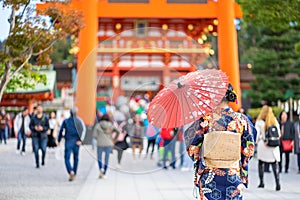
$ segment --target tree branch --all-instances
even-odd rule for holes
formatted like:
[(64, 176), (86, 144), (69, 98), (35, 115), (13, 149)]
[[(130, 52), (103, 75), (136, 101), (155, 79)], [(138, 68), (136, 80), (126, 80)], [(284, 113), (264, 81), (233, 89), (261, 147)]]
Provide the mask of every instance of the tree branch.
[[(22, 55), (26, 55), (28, 51), (31, 51), (35, 46), (40, 39), (41, 37), (40, 35), (36, 40), (32, 42), (31, 46), (27, 48), (27, 49), (20, 53), (20, 57), (22, 57)], [(58, 17), (57, 18), (53, 20), (53, 21), (48, 28), (47, 31), (50, 31), (51, 27), (53, 27), (54, 23), (57, 21)], [(46, 51), (50, 49), (50, 47), (58, 40), (56, 39), (55, 38), (54, 42), (51, 43), (49, 47), (45, 48), (47, 49)], [(32, 54), (33, 56), (40, 55), (38, 53), (34, 53)], [(42, 53), (45, 52), (44, 50)], [(16, 60), (18, 60), (17, 58)]]
[(54, 39), (49, 45), (49, 46), (45, 48), (45, 49), (41, 51), (36, 53), (32, 53), (32, 56), (37, 56), (49, 50), (57, 40), (58, 39)]
[[(47, 30), (48, 31), (50, 31), (51, 27), (54, 27), (54, 23), (57, 21), (58, 17), (55, 17), (57, 18), (53, 20), (53, 21), (49, 26)], [(36, 39), (32, 44), (32, 49), (34, 47), (36, 43), (41, 37), (41, 35), (38, 39), (37, 37), (37, 41)]]
[(31, 58), (32, 54), (32, 52), (30, 53), (29, 54), (25, 60), (21, 65), (17, 67), (15, 71), (10, 74), (8, 78), (8, 81), (11, 80), (12, 77), (16, 75), (16, 73), (18, 73), (25, 65), (29, 60)]
[(20, 14), (20, 19), (22, 19), (26, 10), (29, 5), (30, 1), (25, 4), (27, 5), (25, 5), (21, 15)]

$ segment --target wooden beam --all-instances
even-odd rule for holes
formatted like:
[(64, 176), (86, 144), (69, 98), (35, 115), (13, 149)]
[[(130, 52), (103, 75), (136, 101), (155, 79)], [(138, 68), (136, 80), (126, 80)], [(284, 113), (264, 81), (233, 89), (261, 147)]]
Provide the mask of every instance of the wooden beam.
[[(166, 0), (150, 0), (150, 3), (110, 3), (107, 1), (98, 1), (98, 17), (109, 18), (179, 18), (183, 19), (196, 18), (217, 18), (218, 14), (218, 10), (217, 8), (218, 2), (209, 1), (207, 4), (203, 4), (175, 3), (166, 3)], [(242, 18), (242, 13), (239, 5), (235, 3), (234, 10), (236, 18)]]

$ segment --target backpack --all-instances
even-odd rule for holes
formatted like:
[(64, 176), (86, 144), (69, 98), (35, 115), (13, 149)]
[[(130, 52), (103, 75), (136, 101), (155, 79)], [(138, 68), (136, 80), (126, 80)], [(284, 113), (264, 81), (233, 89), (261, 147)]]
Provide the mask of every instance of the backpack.
[(162, 139), (165, 140), (172, 140), (174, 135), (174, 133), (173, 129), (162, 128), (161, 131), (161, 133), (160, 134)]
[(280, 145), (280, 139), (277, 127), (273, 125), (271, 126), (269, 126), (266, 132), (265, 137), (265, 142), (267, 146), (272, 147), (276, 147)]

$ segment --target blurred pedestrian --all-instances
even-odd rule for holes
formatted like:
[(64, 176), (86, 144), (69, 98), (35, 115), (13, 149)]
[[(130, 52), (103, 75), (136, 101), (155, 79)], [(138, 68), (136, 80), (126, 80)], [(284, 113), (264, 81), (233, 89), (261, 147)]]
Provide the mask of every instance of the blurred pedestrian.
[(299, 112), (298, 118), (294, 124), (295, 133), (294, 142), (294, 153), (297, 154), (297, 158), (298, 170), (298, 174), (300, 174), (300, 114)]
[(48, 141), (47, 146), (52, 149), (56, 147), (57, 146), (56, 144), (56, 140), (57, 134), (59, 123), (57, 119), (56, 120), (56, 115), (54, 111), (53, 110), (50, 114), (49, 121), (49, 126), (48, 137)]
[(279, 124), (273, 112), (271, 107), (270, 107), (266, 105), (264, 106), (263, 106), (259, 115), (256, 122), (255, 127), (258, 133), (257, 142), (257, 152), (258, 164), (259, 174), (260, 184), (257, 186), (260, 188), (264, 188), (264, 165), (267, 163), (271, 164), (275, 179), (276, 185), (276, 191), (279, 191), (281, 189), (280, 186), (279, 175), (278, 162), (280, 162), (280, 154), (279, 145), (275, 147), (273, 147), (267, 146), (266, 141), (266, 133), (269, 127), (274, 126), (276, 127), (279, 135), (280, 137), (280, 129)]
[[(256, 120), (255, 126), (259, 128), (258, 129), (256, 128), (257, 132), (259, 130), (263, 130), (262, 127), (264, 127), (265, 122), (269, 107), (268, 105), (264, 105), (261, 110), (259, 115), (258, 116)], [(270, 173), (271, 172), (270, 169), (270, 164), (267, 162), (266, 161), (263, 165), (264, 169), (264, 172)], [(260, 140), (257, 138), (255, 139), (256, 143)], [(261, 137), (262, 137), (262, 134), (258, 133)], [(255, 147), (258, 148), (258, 145)], [(258, 121), (258, 126), (257, 124)], [(260, 128), (262, 129), (259, 129)], [(279, 160), (278, 161), (279, 163)]]
[(9, 113), (6, 113), (5, 115), (7, 119), (7, 123), (5, 131), (5, 135), (6, 139), (10, 138), (12, 127), (12, 122), (11, 117)]
[[(184, 139), (184, 132), (193, 124), (191, 123), (187, 124), (182, 127), (182, 133), (180, 133), (179, 131), (178, 136), (180, 142), (181, 138), (181, 136), (183, 141), (179, 143), (180, 145), (180, 159), (184, 159), (183, 160), (181, 165), (180, 163), (181, 171), (192, 171), (193, 169), (193, 162), (188, 155), (186, 149), (186, 145)], [(183, 147), (183, 151), (182, 149)], [(181, 135), (182, 134), (182, 137)]]
[[(34, 106), (32, 112), (30, 113), (29, 114), (31, 120), (37, 113), (37, 106)], [(34, 144), (32, 141), (32, 151), (34, 154)], [(32, 135), (31, 136), (32, 138)]]
[(147, 158), (150, 146), (152, 146), (152, 148), (150, 158), (153, 159), (153, 155), (155, 148), (156, 139), (159, 133), (159, 128), (158, 128), (154, 126), (150, 123), (149, 123), (146, 130), (147, 144), (147, 146), (145, 158)]
[[(93, 131), (95, 127), (95, 126), (100, 122), (103, 115), (103, 114), (100, 110), (96, 109), (96, 115), (93, 126)], [(93, 137), (91, 143), (92, 147), (92, 151), (93, 150), (97, 148), (97, 140), (94, 138)]]
[[(114, 146), (114, 148), (117, 152), (117, 160), (118, 162), (117, 167), (118, 169), (121, 168), (121, 162), (123, 154), (123, 153), (129, 146), (127, 142), (127, 139), (128, 135), (125, 130), (126, 120), (122, 121), (116, 122), (114, 122), (114, 126), (119, 129), (119, 135), (116, 140), (116, 142)], [(113, 138), (115, 138), (117, 133), (115, 132), (113, 132)]]
[(48, 139), (47, 136), (47, 132), (49, 128), (49, 120), (45, 114), (43, 113), (43, 109), (42, 105), (38, 105), (37, 108), (37, 114), (32, 117), (30, 123), (30, 127), (32, 138), (33, 147), (35, 158), (36, 164), (36, 168), (39, 168), (40, 165), (39, 160), (39, 154), (38, 152), (40, 148), (42, 152), (42, 160), (41, 164), (45, 166), (45, 160), (47, 144)]
[(103, 115), (103, 114), (100, 110), (96, 109), (96, 113), (95, 122), (93, 123), (97, 124), (101, 119)]
[(179, 127), (181, 128), (178, 128), (177, 138), (179, 145), (179, 154), (180, 162), (179, 166), (181, 170), (182, 169), (184, 165), (184, 156), (186, 152), (185, 146), (183, 132), (184, 134), (184, 127)]
[(64, 120), (65, 120), (65, 116), (64, 112), (62, 112), (59, 119), (58, 120), (58, 131), (59, 131), (61, 127)]
[(131, 138), (131, 143), (133, 159), (137, 158), (136, 157), (135, 154), (135, 150), (138, 149), (139, 149), (139, 158), (140, 158), (142, 153), (143, 147), (144, 128), (143, 123), (139, 114), (135, 114), (133, 123), (128, 123), (126, 126), (126, 130), (128, 134)]
[(37, 107), (39, 106), (34, 106), (32, 111), (33, 112), (29, 113), (30, 118), (31, 118), (37, 114)]
[(252, 124), (246, 116), (240, 113), (235, 112), (229, 107), (228, 102), (236, 102), (237, 96), (231, 85), (229, 84), (228, 89), (221, 102), (209, 113), (208, 113), (195, 122), (185, 131), (184, 136), (187, 147), (188, 153), (194, 162), (194, 179), (195, 189), (194, 187), (195, 196), (199, 192), (201, 200), (205, 199), (210, 200), (218, 199), (221, 200), (234, 199), (241, 200), (243, 190), (248, 186), (248, 163), (254, 152), (254, 145), (253, 128)]
[(283, 111), (282, 111), (279, 116), (279, 120), (281, 131), (281, 139), (280, 152), (280, 156), (279, 171), (282, 172), (282, 158), (283, 152), (285, 155), (285, 173), (288, 173), (289, 167), (290, 153), (292, 152), (293, 148), (294, 132), (294, 128), (293, 124), (289, 120), (287, 112)]
[(252, 122), (253, 122), (251, 117), (247, 112), (245, 108), (241, 107), (238, 111), (239, 113), (243, 114), (248, 117), (248, 119)]
[[(99, 173), (99, 178), (106, 178), (106, 175), (108, 167), (110, 154), (114, 145), (115, 144), (120, 132), (117, 127), (116, 127), (112, 124), (108, 115), (104, 114), (101, 119), (99, 123), (97, 123), (93, 131), (93, 136), (97, 141), (97, 152), (98, 164), (100, 175)], [(102, 157), (103, 151), (105, 154), (105, 161), (103, 166), (103, 164)], [(114, 138), (113, 137), (113, 132), (117, 132)]]
[(3, 108), (1, 108), (0, 117), (0, 144), (2, 144), (2, 139), (4, 142), (4, 144), (7, 144), (6, 135), (7, 127), (8, 119), (6, 115), (5, 109)]
[(14, 122), (14, 126), (15, 136), (17, 136), (17, 148), (16, 153), (19, 154), (20, 152), (21, 140), (22, 142), (22, 144), (21, 155), (25, 155), (26, 141), (26, 137), (30, 135), (30, 130), (29, 126), (30, 122), (30, 117), (28, 113), (28, 108), (24, 106), (23, 111), (17, 114)]
[(160, 134), (160, 135), (164, 142), (163, 143), (164, 148), (163, 161), (163, 167), (164, 169), (168, 169), (167, 163), (167, 158), (169, 151), (171, 154), (171, 159), (169, 163), (170, 166), (174, 169), (176, 168), (175, 163), (176, 162), (175, 151), (176, 139), (174, 139), (175, 137), (175, 129), (172, 129), (162, 128)]
[(161, 134), (159, 134), (156, 139), (157, 151), (157, 166), (159, 167), (163, 167), (163, 160), (164, 148), (163, 144), (164, 146), (164, 142), (160, 135)]
[[(86, 132), (86, 128), (83, 122), (77, 115), (78, 110), (76, 106), (70, 110), (70, 117), (64, 120), (61, 127), (59, 131), (58, 140), (58, 145), (60, 145), (60, 143), (63, 137), (64, 137), (65, 141), (65, 149), (64, 156), (65, 164), (67, 171), (69, 175), (69, 181), (73, 181), (75, 178), (77, 174), (78, 165), (79, 159), (79, 155), (80, 145), (82, 145), (82, 143), (85, 137)], [(70, 160), (71, 154), (73, 154), (73, 166), (71, 165)], [(64, 131), (64, 136), (63, 134)]]

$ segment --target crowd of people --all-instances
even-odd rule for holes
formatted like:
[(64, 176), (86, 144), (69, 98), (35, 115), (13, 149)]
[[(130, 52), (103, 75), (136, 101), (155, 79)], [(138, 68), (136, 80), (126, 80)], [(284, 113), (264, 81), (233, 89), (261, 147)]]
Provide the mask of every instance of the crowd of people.
[[(164, 169), (179, 168), (183, 171), (192, 170), (197, 166), (196, 179), (199, 174), (200, 158), (195, 154), (195, 149), (202, 145), (201, 138), (196, 138), (199, 140), (191, 140), (185, 135), (190, 134), (191, 130), (195, 131), (195, 124), (189, 124), (182, 127), (172, 129), (160, 128), (154, 126), (148, 123), (146, 112), (150, 101), (146, 96), (142, 97), (138, 96), (125, 101), (120, 99), (118, 106), (107, 105), (105, 109), (97, 110), (96, 114), (96, 118), (92, 134), (93, 138), (92, 145), (96, 147), (97, 157), (97, 161), (99, 168), (99, 178), (106, 178), (110, 163), (110, 158), (111, 152), (115, 150), (117, 153), (117, 167), (119, 170), (122, 166), (122, 159), (124, 151), (130, 148), (133, 160), (138, 159), (147, 159), (156, 160), (156, 164)], [(47, 116), (43, 111), (43, 107), (39, 105), (34, 109), (33, 113), (29, 113), (27, 107), (15, 116), (13, 123), (3, 107), (0, 114), (0, 139), (6, 144), (10, 129), (13, 129), (12, 137), (17, 137), (17, 143), (16, 152), (25, 156), (26, 148), (26, 137), (32, 137), (32, 147), (34, 154), (36, 168), (45, 165), (45, 160), (47, 148), (51, 150), (60, 145), (63, 137), (65, 141), (64, 152), (65, 165), (71, 182), (75, 179), (77, 173), (78, 165), (79, 150), (85, 135), (85, 127), (81, 119), (76, 116), (77, 110), (75, 108), (70, 111), (70, 117), (66, 119), (57, 120), (56, 113), (52, 112)], [(284, 170), (287, 174), (289, 171), (289, 159), (291, 151), (297, 154), (299, 173), (300, 175), (300, 118), (293, 123), (289, 121), (287, 113), (283, 111), (277, 120), (270, 106), (263, 106), (252, 128), (254, 131), (243, 132), (240, 134), (249, 134), (249, 132), (253, 135), (253, 140), (249, 141), (245, 141), (243, 148), (251, 151), (250, 143), (254, 142), (256, 145), (260, 183), (257, 187), (264, 188), (264, 173), (267, 169), (268, 165), (271, 165), (274, 175), (277, 190), (281, 190), (279, 174)], [(266, 145), (266, 132), (270, 126), (275, 126), (277, 130), (280, 144), (274, 147)], [(222, 111), (223, 117), (237, 118), (230, 115), (232, 111), (228, 110), (227, 114)], [(248, 162), (250, 154), (245, 154), (242, 158), (244, 162)], [(200, 182), (194, 183), (197, 185), (201, 182), (203, 189), (207, 180), (202, 178)], [(203, 178), (203, 174), (210, 173), (203, 167), (201, 174)], [(247, 179), (246, 175), (241, 179), (242, 183), (246, 183)], [(283, 169), (282, 157), (285, 156), (285, 165)], [(73, 164), (70, 163), (70, 158), (73, 153)], [(250, 122), (251, 118), (248, 116), (247, 120), (242, 119)], [(244, 173), (247, 169), (246, 163), (244, 167)], [(199, 131), (204, 127), (198, 127)], [(42, 153), (40, 158), (39, 149)]]
[[(169, 167), (176, 168), (176, 159), (180, 160), (179, 166), (183, 171), (192, 170), (192, 162), (188, 157), (184, 147), (182, 128), (178, 129), (160, 129), (148, 123), (146, 112), (149, 102), (146, 96), (142, 97), (138, 96), (128, 100), (119, 106), (107, 105), (105, 109), (97, 110), (92, 134), (93, 138), (92, 144), (96, 147), (97, 161), (99, 168), (99, 178), (106, 178), (107, 171), (109, 167), (109, 157), (114, 149), (117, 153), (117, 169), (121, 169), (122, 158), (125, 150), (130, 149), (133, 160), (142, 159), (152, 159), (154, 164), (165, 169)], [(80, 146), (84, 140), (86, 131), (82, 120), (76, 116), (77, 111), (76, 108), (70, 110), (70, 117), (65, 119), (63, 113), (59, 120), (55, 112), (45, 113), (42, 105), (37, 105), (30, 114), (27, 107), (22, 108), (20, 112), (15, 115), (13, 120), (11, 120), (3, 107), (1, 111), (0, 120), (2, 126), (1, 139), (6, 143), (9, 135), (17, 139), (16, 153), (24, 156), (27, 152), (26, 141), (29, 137), (32, 141), (32, 150), (35, 160), (35, 167), (37, 168), (46, 165), (46, 155), (50, 152), (56, 152), (64, 137), (64, 158), (66, 170), (69, 175), (69, 180), (73, 181), (76, 176), (79, 163), (78, 159)], [(176, 152), (175, 144), (179, 142), (180, 150)], [(70, 158), (73, 153), (73, 159)], [(157, 157), (157, 163), (154, 162)], [(69, 162), (73, 160), (72, 164)]]
[[(111, 113), (106, 114), (102, 116), (106, 121), (108, 117), (112, 128), (99, 130), (94, 129), (94, 137), (98, 137), (98, 134), (106, 135), (105, 137), (110, 139), (108, 152), (104, 152), (107, 156), (102, 163), (102, 155), (98, 155), (98, 162), (103, 164), (99, 165), (100, 174), (99, 178), (105, 177), (109, 163), (109, 153), (112, 149), (116, 149), (122, 152), (131, 146), (132, 150), (132, 156), (134, 160), (141, 156), (144, 142), (144, 137), (147, 142), (145, 150), (145, 158), (153, 159), (153, 153), (157, 148), (158, 156), (158, 165), (165, 169), (179, 167), (184, 171), (191, 168), (195, 173), (195, 186), (200, 188), (200, 196), (204, 197), (206, 193), (210, 194), (209, 191), (212, 181), (217, 183), (216, 187), (218, 190), (222, 189), (225, 195), (227, 187), (234, 187), (236, 190), (231, 194), (241, 199), (243, 190), (248, 184), (248, 163), (256, 149), (258, 161), (258, 166), (259, 188), (264, 188), (264, 173), (268, 165), (271, 165), (274, 175), (276, 192), (281, 190), (279, 174), (283, 171), (282, 162), (282, 156), (285, 155), (285, 173), (289, 173), (289, 156), (292, 151), (297, 154), (299, 171), (300, 174), (299, 152), (300, 122), (300, 114), (298, 120), (294, 124), (288, 120), (288, 116), (286, 112), (282, 111), (277, 119), (273, 112), (272, 107), (266, 105), (262, 107), (261, 111), (255, 122), (252, 122), (252, 118), (242, 109), (236, 113), (226, 104), (229, 102), (235, 102), (234, 92), (229, 89), (232, 96), (224, 99), (212, 113), (212, 116), (203, 117), (192, 124), (188, 124), (183, 127), (171, 129), (162, 128), (160, 129), (148, 123), (147, 118), (143, 117), (147, 111), (147, 107), (143, 107), (136, 99), (133, 100), (137, 105), (131, 102), (129, 105), (134, 105), (135, 109), (129, 107), (129, 116), (124, 113), (124, 117), (120, 117), (120, 110), (117, 108)], [(241, 140), (237, 146), (238, 152), (242, 149), (242, 153), (231, 161), (227, 163), (221, 162), (214, 163), (214, 159), (209, 160), (208, 155), (202, 160), (203, 152), (202, 148), (205, 149), (204, 135), (209, 132), (211, 136), (213, 132), (229, 132), (234, 133), (239, 133)], [(224, 140), (218, 150), (214, 150), (214, 156), (224, 154)], [(233, 184), (223, 175), (228, 173), (229, 179), (239, 180), (240, 185), (236, 182)], [(130, 143), (118, 148), (118, 143), (128, 143), (126, 138), (130, 138)], [(122, 155), (118, 154), (118, 162), (120, 167)], [(237, 158), (241, 166), (241, 170), (237, 170), (239, 165), (235, 160)], [(116, 118), (122, 118), (122, 120), (115, 121)], [(99, 125), (103, 123), (100, 116), (100, 120)], [(119, 129), (114, 134), (114, 129)], [(273, 131), (270, 136), (268, 131)], [(113, 113), (118, 113), (115, 117)], [(233, 147), (229, 145), (228, 149)], [(223, 167), (217, 167), (221, 164)], [(178, 153), (175, 149), (179, 149)]]
[[(82, 120), (76, 116), (77, 111), (76, 107), (70, 110), (70, 117), (64, 120), (64, 114), (62, 114), (59, 121), (56, 117), (56, 113), (52, 112), (48, 115), (43, 110), (43, 106), (40, 104), (33, 108), (31, 114), (26, 106), (14, 118), (14, 120), (10, 120), (9, 114), (5, 113), (5, 108), (1, 109), (0, 119), (1, 137), (1, 144), (4, 140), (4, 144), (8, 144), (6, 140), (10, 137), (8, 136), (17, 138), (17, 142), (16, 153), (24, 156), (26, 153), (26, 140), (29, 136), (32, 141), (32, 150), (34, 155), (36, 168), (40, 168), (40, 165), (44, 166), (46, 162), (47, 147), (49, 151), (54, 150), (55, 147), (59, 146), (63, 136), (65, 139), (65, 163), (67, 170), (70, 175), (69, 181), (74, 180), (77, 171), (78, 161), (79, 147), (84, 139), (85, 133), (85, 126)], [(70, 156), (72, 152), (74, 157), (73, 162), (74, 162), (73, 167), (70, 163)], [(39, 151), (41, 151), (41, 160), (40, 155)]]
[[(257, 131), (256, 144), (258, 163), (259, 179), (259, 183), (258, 188), (265, 188), (264, 179), (264, 172), (271, 172), (269, 168), (271, 166), (274, 176), (276, 186), (275, 189), (277, 191), (281, 189), (280, 180), (280, 174), (284, 170), (285, 173), (289, 173), (290, 163), (290, 153), (294, 152), (297, 156), (298, 175), (300, 172), (300, 129), (300, 112), (298, 115), (298, 119), (296, 119), (294, 123), (289, 120), (289, 114), (285, 111), (281, 111), (277, 119), (271, 107), (267, 105), (264, 105), (261, 110), (255, 122), (255, 127)], [(283, 168), (283, 154), (285, 159), (285, 164)], [(270, 140), (272, 144), (268, 144)], [(272, 138), (269, 136), (272, 135)]]
[[(120, 169), (121, 165), (123, 152), (129, 148), (131, 148), (132, 158), (133, 160), (140, 159), (149, 159), (154, 160), (155, 158), (154, 152), (157, 151), (157, 165), (167, 170), (169, 166), (174, 169), (178, 167), (183, 170), (181, 171), (192, 170), (193, 164), (191, 160), (187, 158), (187, 154), (185, 150), (183, 138), (183, 128), (166, 129), (164, 128), (161, 129), (148, 123), (147, 116), (146, 114), (149, 102), (147, 96), (137, 96), (128, 100), (124, 100), (125, 96), (117, 106), (107, 105), (105, 109), (98, 110), (93, 132), (93, 142), (92, 142), (97, 149), (97, 153), (99, 170), (99, 178), (105, 178), (109, 164), (109, 160), (110, 154), (113, 150), (117, 150), (117, 168)], [(178, 142), (180, 151), (176, 152), (176, 144)], [(178, 166), (176, 166), (176, 160), (181, 160)], [(143, 156), (142, 155), (143, 150), (145, 152)]]

